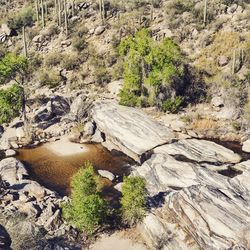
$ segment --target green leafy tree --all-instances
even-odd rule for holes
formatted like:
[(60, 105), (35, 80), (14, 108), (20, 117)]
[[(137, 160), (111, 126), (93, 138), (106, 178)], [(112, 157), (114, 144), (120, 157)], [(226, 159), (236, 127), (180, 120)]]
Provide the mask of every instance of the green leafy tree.
[(71, 202), (63, 205), (63, 215), (66, 220), (71, 224), (78, 228), (79, 230), (83, 230), (90, 234), (94, 232), (97, 227), (101, 225), (104, 221), (106, 216), (106, 210), (107, 208), (105, 200), (102, 198), (99, 192), (99, 181), (97, 176), (95, 175), (93, 167), (90, 162), (86, 162), (85, 166), (78, 171), (73, 177), (71, 183), (72, 192), (71, 195)]
[(21, 108), (22, 99), (21, 101), (22, 93), (22, 89), (19, 85), (15, 84), (16, 85), (13, 85), (9, 88), (1, 90), (0, 91), (0, 124), (4, 123), (5, 122), (10, 122), (14, 117), (18, 116), (18, 115)]
[[(18, 91), (12, 94), (14, 95), (19, 94), (21, 98), (19, 99), (18, 97), (18, 101), (15, 105), (13, 114), (14, 114), (18, 115), (17, 111), (16, 113), (17, 108), (20, 108), (19, 102), (21, 99), (21, 104), (24, 121), (25, 123), (26, 119), (26, 114), (25, 110), (26, 102), (24, 87), (24, 83), (27, 78), (28, 72), (28, 60), (26, 57), (22, 56), (18, 56), (13, 53), (8, 53), (1, 58), (0, 59), (0, 85), (9, 82), (10, 80), (14, 80), (19, 86)], [(10, 112), (5, 111), (5, 115), (6, 115)], [(3, 119), (6, 120), (10, 120), (7, 117)], [(17, 86), (15, 86), (14, 89), (17, 90)], [(14, 116), (10, 116), (11, 119)], [(14, 101), (13, 99), (13, 103), (15, 103)]]
[(142, 220), (144, 218), (146, 211), (146, 197), (147, 195), (145, 185), (145, 181), (143, 178), (139, 177), (125, 177), (124, 182), (122, 186), (122, 196), (121, 200), (122, 210), (122, 217), (125, 223), (128, 223), (129, 225), (133, 225), (138, 222)]
[(179, 46), (172, 41), (171, 39), (167, 38), (159, 42), (154, 41), (150, 36), (150, 32), (146, 29), (142, 29), (136, 33), (134, 37), (129, 37), (122, 40), (119, 46), (119, 53), (124, 59), (124, 86), (120, 93), (120, 104), (128, 106), (134, 106), (147, 105), (152, 106), (157, 104), (157, 97), (160, 92), (165, 91), (165, 100), (172, 97), (172, 94), (178, 86), (179, 83), (184, 75), (184, 66)]

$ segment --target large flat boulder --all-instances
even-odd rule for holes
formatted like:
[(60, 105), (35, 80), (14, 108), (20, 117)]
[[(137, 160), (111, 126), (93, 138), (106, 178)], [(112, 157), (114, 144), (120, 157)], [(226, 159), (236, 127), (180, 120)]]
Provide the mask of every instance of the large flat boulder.
[(175, 137), (172, 131), (160, 123), (157, 122), (140, 110), (134, 108), (122, 106), (117, 104), (112, 101), (99, 101), (95, 103), (95, 104), (91, 112), (94, 121), (97, 127), (101, 132), (105, 134), (106, 141), (110, 142), (120, 150), (137, 161), (139, 162), (143, 160), (143, 156), (149, 151), (158, 146), (163, 144), (172, 142)]
[(201, 163), (203, 162), (212, 163), (236, 163), (240, 162), (241, 158), (238, 154), (234, 153), (233, 151), (213, 142), (205, 140), (191, 139), (187, 139), (185, 140), (181, 140), (177, 142), (170, 144), (161, 146), (154, 149), (154, 153), (160, 153), (167, 154), (175, 156), (182, 156), (189, 160)]
[[(250, 160), (233, 165), (231, 163), (231, 168), (238, 170), (238, 175), (232, 178), (223, 175), (209, 169), (203, 167), (201, 163), (186, 161), (181, 161), (165, 153), (166, 154), (155, 154), (148, 160), (134, 170), (132, 174), (146, 178), (147, 188), (151, 197), (157, 197), (164, 192), (165, 196), (164, 201), (159, 205), (153, 205), (152, 208), (154, 218), (149, 214), (144, 221), (141, 227), (141, 231), (146, 238), (150, 240), (154, 247), (158, 247), (159, 242), (165, 246), (165, 249), (250, 249), (250, 184), (249, 180), (250, 176)], [(159, 231), (155, 230), (156, 225), (161, 228)], [(222, 156), (218, 153), (218, 160)], [(165, 234), (162, 232), (165, 227)]]

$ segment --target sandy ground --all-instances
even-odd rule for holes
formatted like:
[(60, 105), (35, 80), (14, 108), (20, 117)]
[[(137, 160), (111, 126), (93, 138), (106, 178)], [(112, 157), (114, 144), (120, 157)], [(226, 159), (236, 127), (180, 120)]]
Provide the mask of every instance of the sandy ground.
[(144, 245), (141, 243), (136, 243), (133, 241), (127, 238), (123, 237), (118, 233), (115, 233), (111, 235), (110, 236), (106, 235), (103, 236), (92, 245), (91, 245), (89, 249), (92, 250), (148, 250), (148, 248)]
[(50, 150), (55, 154), (63, 156), (68, 156), (76, 154), (83, 153), (88, 151), (88, 148), (83, 145), (84, 144), (79, 144), (68, 141), (70, 140), (66, 137), (64, 137), (59, 140), (54, 142), (52, 142), (45, 144), (45, 147)]

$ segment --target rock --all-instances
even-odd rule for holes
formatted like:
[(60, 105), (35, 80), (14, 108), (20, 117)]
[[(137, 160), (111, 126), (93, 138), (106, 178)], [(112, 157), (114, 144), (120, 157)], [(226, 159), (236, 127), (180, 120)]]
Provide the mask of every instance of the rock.
[(250, 153), (250, 139), (248, 140), (247, 140), (244, 142), (243, 143), (242, 149), (245, 153), (246, 152)]
[(11, 149), (9, 149), (5, 151), (5, 156), (8, 157), (12, 157), (16, 155), (16, 151)]
[(222, 163), (237, 163), (242, 159), (239, 155), (228, 149), (222, 146), (210, 141), (194, 139), (189, 139), (185, 140), (181, 140), (175, 143), (170, 144), (161, 146), (154, 149), (154, 153), (162, 153), (171, 155), (176, 156), (180, 156), (184, 157), (189, 160), (197, 162)]
[(220, 107), (220, 108), (224, 106), (224, 101), (221, 97), (217, 96), (216, 96), (212, 98), (211, 103), (214, 107)]
[(5, 33), (0, 33), (0, 43), (4, 43), (6, 41), (7, 37)]
[(54, 124), (59, 121), (60, 121), (61, 117), (69, 113), (70, 109), (70, 107), (69, 103), (64, 97), (60, 96), (53, 96), (50, 101), (47, 102), (47, 104), (38, 109), (35, 113), (35, 118), (34, 116), (35, 122), (40, 123), (44, 125), (43, 127), (44, 129)]
[(69, 47), (70, 46), (72, 42), (69, 40), (63, 40), (65, 41), (61, 41), (61, 46), (64, 47)]
[(173, 131), (180, 132), (185, 129), (186, 126), (185, 122), (184, 122), (180, 120), (173, 120), (175, 121), (171, 122), (171, 129), (172, 127)]
[(102, 135), (100, 131), (96, 129), (95, 134), (92, 136), (91, 141), (92, 142), (96, 143), (100, 143), (104, 142), (104, 137), (103, 139)]
[(19, 139), (26, 137), (25, 136), (25, 132), (23, 128), (24, 127), (20, 127), (16, 129), (16, 135), (18, 138)]
[(8, 25), (9, 24), (3, 23), (2, 22), (1, 29), (0, 28), (1, 32), (5, 33), (7, 35), (5, 36), (10, 36), (11, 34), (11, 30)]
[(0, 227), (0, 249), (6, 249), (6, 250), (10, 248), (12, 240), (11, 242), (11, 240), (10, 236), (6, 230), (1, 224)]
[(236, 4), (231, 5), (227, 10), (228, 15), (229, 14), (233, 14), (237, 9), (238, 5)]
[(110, 179), (108, 180), (113, 181), (115, 178), (114, 174), (113, 174), (110, 172), (106, 170), (98, 170), (98, 174), (105, 178)]
[(59, 209), (57, 209), (55, 213), (49, 218), (48, 219), (46, 223), (44, 225), (45, 229), (49, 230), (53, 230), (58, 229), (58, 228), (60, 225), (61, 224), (60, 215), (61, 214)]
[(153, 154), (150, 159), (144, 162), (142, 166), (137, 167), (132, 173), (132, 175), (140, 176), (146, 179), (147, 189), (152, 196), (156, 195), (160, 192), (170, 191), (173, 189), (178, 189), (190, 186), (199, 184), (199, 182), (196, 178), (196, 173), (194, 168), (198, 166), (194, 164), (186, 162), (181, 162), (176, 160), (172, 157), (166, 154)]
[(108, 90), (114, 97), (118, 97), (119, 94), (121, 89), (122, 89), (122, 87), (124, 83), (124, 81), (122, 80), (117, 80), (119, 81), (114, 81), (108, 84)]
[(250, 245), (250, 239), (247, 233), (250, 229), (250, 212), (248, 208), (250, 201), (249, 197), (250, 185), (249, 181), (250, 173), (250, 161), (240, 163), (235, 166), (236, 169), (243, 171), (243, 173), (231, 179), (227, 177), (211, 171), (202, 167), (198, 164), (187, 162), (178, 161), (166, 154), (158, 154), (153, 156), (141, 166), (136, 168), (132, 174), (144, 177), (147, 181), (147, 188), (151, 196), (154, 197), (161, 193), (166, 193), (164, 204), (154, 211), (155, 216), (151, 215), (147, 216), (142, 226), (144, 236), (148, 239), (156, 246), (161, 242), (166, 249), (198, 249), (198, 247), (189, 245), (188, 239), (190, 239), (198, 245), (200, 249), (230, 249), (231, 246), (237, 246), (237, 249), (248, 249)]
[(4, 127), (0, 125), (0, 137), (4, 132)]
[(12, 158), (7, 158), (0, 161), (0, 175), (2, 179), (11, 185), (13, 185), (20, 184), (22, 181), (28, 174), (25, 168), (22, 163), (14, 158), (10, 157)]
[(87, 99), (86, 95), (82, 94), (78, 96), (74, 99), (74, 100), (70, 107), (70, 113), (71, 113), (77, 117), (77, 120), (81, 120), (86, 117), (88, 116), (88, 112), (91, 108), (92, 104), (92, 101)]
[(30, 196), (34, 196), (35, 198), (39, 200), (40, 199), (44, 198), (45, 194), (46, 194), (46, 190), (39, 184), (37, 182), (31, 181), (31, 182), (26, 184), (23, 189), (23, 191), (28, 191)]
[(94, 34), (97, 35), (101, 35), (105, 30), (105, 26), (99, 26), (97, 27), (96, 28)]
[(175, 137), (172, 131), (166, 127), (152, 119), (140, 110), (133, 108), (121, 106), (111, 101), (100, 101), (95, 103), (91, 111), (92, 118), (96, 125), (99, 131), (105, 135), (105, 142), (111, 146), (112, 145), (138, 162), (143, 161), (143, 158), (147, 152), (160, 145), (171, 142)]
[(34, 37), (32, 41), (35, 43), (39, 43), (43, 42), (44, 38), (42, 35), (38, 35)]
[(226, 66), (229, 62), (229, 58), (225, 56), (220, 56), (218, 59), (218, 64), (221, 68), (222, 67)]
[(122, 191), (122, 187), (123, 183), (122, 182), (117, 184), (113, 187), (120, 192)]
[(95, 125), (91, 122), (87, 122), (84, 127), (84, 131), (85, 135), (90, 136), (94, 135), (95, 131)]

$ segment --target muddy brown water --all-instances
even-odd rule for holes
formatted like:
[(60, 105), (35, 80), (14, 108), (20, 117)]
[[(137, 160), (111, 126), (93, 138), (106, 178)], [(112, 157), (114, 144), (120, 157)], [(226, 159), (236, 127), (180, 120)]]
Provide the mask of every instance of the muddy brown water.
[(17, 158), (24, 163), (29, 173), (31, 179), (35, 180), (47, 188), (55, 191), (62, 196), (70, 194), (70, 182), (71, 178), (84, 164), (84, 162), (89, 161), (93, 164), (95, 170), (108, 170), (118, 177), (114, 183), (102, 177), (102, 181), (104, 186), (103, 192), (106, 198), (110, 200), (119, 197), (119, 193), (114, 189), (114, 185), (125, 176), (130, 173), (130, 167), (133, 162), (130, 158), (118, 152), (110, 152), (102, 146), (98, 144), (83, 145), (88, 149), (86, 152), (75, 154), (76, 155), (64, 156), (55, 154), (44, 145), (33, 148), (19, 149)]

